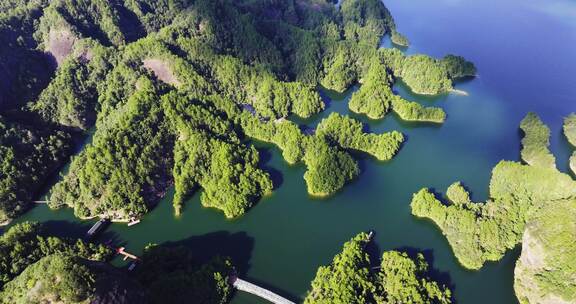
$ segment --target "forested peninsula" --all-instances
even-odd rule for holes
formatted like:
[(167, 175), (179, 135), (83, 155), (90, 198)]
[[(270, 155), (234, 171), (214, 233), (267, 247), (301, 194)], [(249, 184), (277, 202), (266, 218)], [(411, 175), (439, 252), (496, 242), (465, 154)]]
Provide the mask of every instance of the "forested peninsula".
[(381, 39), (388, 34), (396, 44), (408, 44), (407, 39), (398, 32), (392, 16), (380, 0), (345, 0), (337, 8), (332, 1), (196, 0), (124, 0), (102, 1), (72, 0), (8, 0), (0, 3), (0, 66), (4, 72), (0, 77), (0, 152), (3, 170), (0, 174), (0, 221), (7, 222), (28, 209), (47, 181), (67, 160), (88, 131), (94, 134), (86, 147), (74, 157), (64, 177), (53, 187), (48, 199), (50, 208), (69, 206), (80, 218), (105, 217), (121, 221), (139, 217), (153, 208), (171, 186), (175, 187), (174, 209), (179, 214), (188, 197), (200, 189), (202, 205), (219, 209), (229, 218), (240, 216), (275, 188), (270, 175), (261, 165), (259, 154), (249, 138), (277, 144), (287, 162), (304, 164), (307, 168), (304, 178), (310, 194), (321, 196), (333, 194), (359, 175), (360, 168), (351, 151), (364, 151), (379, 160), (390, 160), (399, 150), (404, 138), (397, 130), (379, 134), (365, 133), (360, 122), (342, 115), (332, 115), (321, 123), (314, 134), (304, 134), (290, 117), (309, 117), (325, 109), (318, 87), (342, 92), (357, 82), (362, 84), (350, 103), (350, 109), (378, 120), (391, 110), (404, 120), (443, 122), (446, 116), (442, 110), (402, 99), (391, 90), (394, 83), (401, 80), (417, 94), (442, 94), (450, 91), (454, 79), (476, 75), (475, 67), (461, 57), (452, 55), (437, 59), (424, 55), (405, 56), (400, 50), (379, 48)]
[[(542, 303), (557, 302), (570, 303), (576, 301), (576, 268), (574, 262), (576, 258), (576, 204), (576, 181), (570, 175), (561, 172), (556, 168), (555, 159), (549, 149), (550, 130), (535, 113), (529, 113), (522, 121), (520, 125), (523, 135), (521, 157), (523, 162), (502, 161), (493, 169), (490, 184), (490, 197), (486, 203), (476, 203), (471, 200), (469, 193), (461, 183), (455, 183), (448, 188), (445, 199), (434, 193), (429, 189), (423, 189), (414, 195), (411, 205), (413, 214), (418, 217), (430, 219), (438, 226), (449, 242), (458, 261), (465, 267), (471, 269), (480, 269), (486, 261), (499, 261), (507, 251), (522, 243), (522, 253), (516, 265), (515, 274), (515, 289), (518, 299), (523, 303)], [(567, 137), (571, 139), (571, 126), (573, 114), (566, 119), (564, 131)]]
[(451, 291), (446, 287), (429, 278), (430, 268), (421, 252), (412, 257), (403, 251), (387, 251), (383, 253), (379, 261), (374, 261), (366, 249), (373, 236), (362, 232), (344, 244), (342, 251), (336, 255), (330, 265), (320, 267), (311, 285), (311, 289), (304, 300), (304, 304), (324, 303), (328, 304), (341, 303), (359, 304), (364, 303), (434, 303), (445, 304), (452, 303)]
[(218, 303), (227, 303), (231, 296), (232, 287), (226, 277), (234, 272), (233, 266), (228, 258), (216, 256), (201, 262), (187, 247), (152, 245), (147, 248), (136, 269), (130, 273), (108, 263), (112, 256), (113, 250), (103, 245), (98, 245), (77, 239), (62, 238), (48, 234), (43, 224), (24, 222), (13, 226), (0, 237), (0, 304), (28, 303), (152, 303), (187, 303), (193, 298), (195, 303), (211, 304)]

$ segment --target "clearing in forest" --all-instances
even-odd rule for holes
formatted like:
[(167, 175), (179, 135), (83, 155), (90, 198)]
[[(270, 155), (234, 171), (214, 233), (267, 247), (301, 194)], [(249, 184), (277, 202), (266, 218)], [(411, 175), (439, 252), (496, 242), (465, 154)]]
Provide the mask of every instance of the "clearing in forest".
[(72, 51), (76, 38), (69, 30), (65, 29), (59, 30), (50, 30), (49, 37), (47, 45), (47, 52), (51, 54), (55, 58), (58, 67)]
[(171, 85), (178, 86), (180, 83), (174, 74), (166, 61), (159, 59), (155, 59), (151, 58), (143, 60), (143, 64), (145, 68), (153, 72), (156, 77), (163, 82)]

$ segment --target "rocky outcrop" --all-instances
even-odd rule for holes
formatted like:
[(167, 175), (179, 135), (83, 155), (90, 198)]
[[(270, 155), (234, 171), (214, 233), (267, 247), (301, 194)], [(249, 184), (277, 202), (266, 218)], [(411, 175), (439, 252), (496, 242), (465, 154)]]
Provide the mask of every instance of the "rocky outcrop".
[(67, 29), (55, 30), (54, 29), (50, 31), (48, 40), (46, 44), (46, 51), (53, 56), (58, 66), (71, 54), (75, 43), (77, 39), (71, 31)]

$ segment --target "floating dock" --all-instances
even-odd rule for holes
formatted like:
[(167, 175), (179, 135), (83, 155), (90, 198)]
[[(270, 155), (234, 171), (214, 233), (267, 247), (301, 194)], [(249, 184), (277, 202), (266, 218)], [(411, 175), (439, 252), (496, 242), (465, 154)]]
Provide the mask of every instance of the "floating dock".
[(130, 221), (127, 225), (129, 227), (137, 224), (140, 223), (140, 219), (134, 219)]
[(135, 261), (139, 260), (139, 259), (136, 255), (129, 253), (125, 251), (125, 247), (119, 247), (121, 248), (117, 248), (116, 251), (117, 254), (123, 255), (123, 260), (126, 261), (127, 259), (131, 259)]
[(109, 224), (110, 220), (104, 218), (102, 219), (101, 219), (97, 222), (90, 228), (86, 234), (85, 238), (88, 240), (92, 239), (93, 237), (105, 229), (108, 224)]

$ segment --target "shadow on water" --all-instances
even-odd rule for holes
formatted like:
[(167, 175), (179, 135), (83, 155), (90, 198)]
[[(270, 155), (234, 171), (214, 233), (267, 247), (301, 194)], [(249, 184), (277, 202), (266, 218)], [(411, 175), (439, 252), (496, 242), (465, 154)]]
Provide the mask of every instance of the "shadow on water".
[(572, 146), (568, 140), (568, 139), (564, 133), (563, 130), (559, 130), (557, 135), (556, 136), (561, 138), (559, 147), (553, 152), (555, 154), (556, 158), (557, 167), (564, 171), (568, 174), (574, 178), (576, 178), (576, 172), (572, 172), (570, 168), (570, 159), (572, 155), (576, 155), (576, 147)]
[(418, 94), (412, 91), (408, 85), (400, 79), (397, 79), (392, 88), (393, 93), (402, 97), (410, 101), (417, 101), (422, 104), (426, 104), (430, 103), (431, 104), (446, 100), (450, 93), (446, 93), (435, 95), (426, 95)]
[[(428, 270), (424, 275), (437, 282), (440, 286), (444, 286), (451, 290), (453, 295), (456, 287), (448, 272), (442, 272), (433, 267), (434, 261), (433, 250), (427, 249), (428, 250), (423, 250), (413, 247), (401, 247), (394, 250), (402, 253), (406, 253), (411, 260), (417, 261), (418, 254), (422, 254), (429, 267)], [(370, 266), (373, 271), (380, 271), (380, 267), (382, 256), (384, 253), (376, 241), (371, 241), (366, 246), (365, 251), (369, 256), (371, 265)], [(456, 303), (454, 298), (452, 303)]]
[[(440, 286), (444, 286), (448, 288), (452, 293), (452, 297), (456, 289), (456, 285), (452, 280), (448, 272), (443, 272), (435, 268), (434, 267), (434, 257), (433, 250), (429, 249), (422, 250), (418, 248), (412, 247), (401, 247), (395, 250), (406, 253), (410, 258), (416, 261), (418, 254), (421, 254), (428, 265), (428, 271), (424, 275), (437, 282)], [(452, 303), (456, 303), (454, 298)]]
[(51, 236), (71, 238), (78, 239), (83, 239), (85, 236), (87, 231), (91, 228), (92, 224), (90, 223), (82, 224), (84, 223), (73, 222), (62, 220), (51, 220), (42, 222), (42, 228), (46, 235), (51, 235)]
[[(400, 118), (398, 114), (392, 111), (386, 115), (392, 115), (396, 121), (398, 125), (405, 129), (423, 128), (438, 129), (442, 128), (444, 124), (442, 123), (431, 122), (425, 121), (407, 121)], [(445, 119), (448, 120), (448, 118)]]
[[(428, 188), (430, 192), (434, 195), (435, 198), (439, 201), (445, 206), (449, 206), (453, 205), (453, 204), (447, 196), (448, 188), (446, 188), (443, 192), (439, 191), (435, 188)], [(470, 199), (473, 203), (481, 204), (485, 204), (487, 202), (484, 200), (478, 200), (474, 199), (475, 197), (474, 191), (470, 190), (470, 189), (464, 182), (460, 181), (454, 180), (453, 183), (459, 182), (469, 195)]]
[(400, 144), (397, 152), (396, 153), (397, 156), (402, 151), (405, 146), (409, 141), (410, 140), (410, 136), (406, 134), (402, 133), (404, 139)]
[(460, 183), (464, 189), (468, 192), (470, 199), (472, 202), (477, 203), (484, 204), (485, 202), (481, 200), (476, 200), (475, 197), (475, 192), (470, 189), (464, 182), (460, 182)]
[(350, 97), (352, 92), (353, 93), (361, 86), (357, 83), (353, 83), (355, 84), (350, 85), (348, 89), (343, 92), (342, 93), (325, 88), (321, 86), (319, 87), (318, 88), (319, 93), (326, 105), (328, 109), (330, 103), (333, 101), (341, 101), (346, 99)]
[(353, 151), (349, 153), (352, 154), (353, 158), (357, 160), (358, 166), (359, 170), (360, 168), (360, 173), (357, 179), (361, 177), (366, 171), (367, 167), (369, 166), (368, 162), (373, 162), (378, 160), (371, 156), (363, 152)]
[(464, 76), (466, 77), (458, 78), (453, 80), (453, 85), (458, 85), (465, 84), (469, 83), (473, 81), (478, 77), (476, 76)]
[[(86, 234), (95, 222), (74, 222), (62, 220), (51, 220), (42, 222), (42, 229), (45, 235), (48, 235), (63, 238), (81, 239), (87, 241), (95, 243), (110, 244), (118, 247), (126, 245), (126, 241), (122, 239), (118, 233), (110, 230), (105, 230), (94, 237), (90, 239), (86, 239)], [(109, 226), (111, 223), (103, 224)]]
[(451, 206), (452, 204), (447, 198), (445, 194), (444, 193), (446, 192), (439, 191), (437, 188), (431, 187), (427, 189), (429, 190), (429, 192), (433, 194), (435, 198), (439, 201), (445, 206)]
[(257, 148), (260, 157), (259, 168), (263, 170), (269, 174), (272, 181), (274, 190), (278, 189), (283, 183), (284, 179), (282, 173), (278, 170), (268, 165), (272, 159), (272, 153), (269, 148), (264, 148), (260, 147)]
[(518, 140), (516, 143), (518, 154), (517, 153), (517, 158), (522, 164), (526, 164), (526, 163), (522, 158), (522, 157), (521, 153), (523, 149), (522, 140), (523, 139), (525, 135), (524, 131), (520, 128), (518, 128), (516, 133), (517, 135)]
[(127, 246), (128, 242), (124, 239), (117, 233), (113, 231), (107, 230), (99, 235), (98, 237), (93, 240), (113, 247), (123, 247)]
[(399, 155), (409, 139), (409, 135), (403, 134), (405, 140), (399, 144), (399, 148), (395, 155), (391, 159), (387, 160), (379, 160), (374, 156), (368, 153), (361, 151), (351, 149), (345, 150), (352, 155), (354, 159), (358, 161), (360, 173), (364, 172), (368, 165), (368, 162), (372, 162), (372, 165), (384, 165), (395, 161), (397, 155)]
[(380, 265), (381, 258), (382, 254), (382, 250), (381, 248), (375, 240), (373, 240), (366, 244), (365, 250), (368, 255), (370, 259), (370, 267), (372, 267), (375, 271), (377, 266), (378, 268)]
[(241, 232), (231, 233), (227, 231), (218, 231), (202, 235), (194, 236), (178, 241), (162, 243), (161, 246), (174, 247), (182, 246), (192, 250), (197, 260), (202, 263), (208, 261), (215, 256), (230, 257), (233, 264), (241, 277), (245, 277), (250, 267), (251, 256), (254, 246), (254, 239), (245, 232)]
[(329, 109), (331, 107), (333, 100), (332, 102), (332, 98), (330, 98), (328, 92), (327, 94), (327, 89), (323, 89), (323, 88), (319, 90), (318, 91), (320, 96), (325, 106), (325, 110)]

